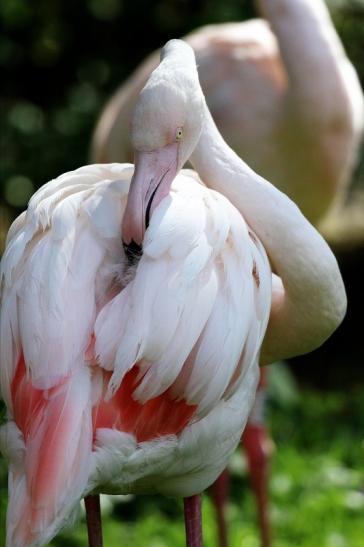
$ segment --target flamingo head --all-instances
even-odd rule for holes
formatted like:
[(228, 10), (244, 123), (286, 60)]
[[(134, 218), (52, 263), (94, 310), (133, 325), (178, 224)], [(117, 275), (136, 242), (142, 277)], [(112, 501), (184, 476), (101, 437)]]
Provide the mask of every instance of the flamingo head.
[(150, 217), (161, 200), (168, 195), (173, 180), (193, 151), (199, 139), (202, 128), (204, 98), (199, 83), (194, 53), (191, 47), (181, 40), (170, 40), (162, 50), (160, 64), (153, 72), (139, 96), (132, 119), (131, 134), (132, 143), (134, 148), (135, 168), (131, 181), (128, 199), (123, 219), (122, 234), (124, 245), (142, 248), (144, 233), (148, 226)]

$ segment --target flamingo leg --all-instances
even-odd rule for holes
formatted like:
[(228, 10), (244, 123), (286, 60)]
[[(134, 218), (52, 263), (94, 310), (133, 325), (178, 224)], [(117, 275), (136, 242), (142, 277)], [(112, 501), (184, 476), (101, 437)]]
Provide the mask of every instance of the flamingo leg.
[(102, 528), (101, 518), (100, 503), (100, 499), (99, 495), (91, 495), (84, 498), (86, 512), (86, 516), (88, 535), (88, 543), (89, 547), (103, 547)]
[(246, 452), (248, 465), (252, 487), (257, 501), (258, 518), (262, 542), (262, 547), (270, 547), (271, 543), (271, 535), (268, 502), (268, 487), (269, 465), (269, 454), (267, 448), (269, 444), (269, 439), (264, 425), (248, 424), (243, 434), (242, 443)]
[(227, 468), (223, 472), (213, 484), (210, 489), (212, 500), (215, 507), (216, 515), (217, 519), (218, 539), (218, 543), (219, 547), (228, 547), (227, 528), (225, 514), (225, 506), (228, 498), (229, 492), (229, 473)]
[(201, 495), (198, 494), (190, 497), (184, 498), (184, 513), (185, 519), (186, 541), (186, 547), (202, 547), (202, 531), (201, 508)]
[(268, 380), (268, 372), (266, 367), (262, 367), (260, 371), (260, 378), (254, 405), (242, 438), (242, 444), (246, 453), (251, 483), (256, 498), (259, 526), (261, 535), (262, 547), (270, 547), (271, 543), (271, 532), (268, 502), (269, 461), (272, 450), (272, 441), (266, 427), (265, 420), (266, 391)]

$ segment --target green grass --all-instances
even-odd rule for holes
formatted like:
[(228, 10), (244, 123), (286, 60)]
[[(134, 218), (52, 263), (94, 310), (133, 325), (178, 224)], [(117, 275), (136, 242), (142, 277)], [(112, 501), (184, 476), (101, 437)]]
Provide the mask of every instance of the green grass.
[[(284, 369), (277, 372), (271, 386), (269, 421), (276, 448), (271, 463), (270, 494), (274, 547), (364, 547), (364, 468), (364, 388), (360, 387), (349, 392), (322, 393), (304, 389), (298, 393)], [(178, 547), (184, 545), (182, 501), (154, 496), (126, 497), (122, 503), (118, 497), (112, 504), (108, 498), (103, 513), (105, 547)], [(227, 512), (229, 527), (230, 547), (259, 547), (260, 543), (255, 518), (255, 506), (241, 452), (237, 451), (230, 464), (232, 475), (231, 494)], [(58, 536), (51, 545), (61, 547), (87, 547), (85, 522), (82, 516), (77, 527)], [(215, 517), (211, 502), (206, 494), (203, 501), (204, 547), (216, 546)]]

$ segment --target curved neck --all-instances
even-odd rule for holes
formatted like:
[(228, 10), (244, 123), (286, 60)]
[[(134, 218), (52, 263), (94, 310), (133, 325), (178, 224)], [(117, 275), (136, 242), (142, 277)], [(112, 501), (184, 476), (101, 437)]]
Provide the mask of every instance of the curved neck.
[(337, 102), (345, 98), (345, 81), (342, 72), (345, 68), (341, 65), (347, 61), (342, 45), (333, 25), (327, 8), (323, 0), (257, 0), (258, 7), (262, 14), (269, 22), (278, 40), (280, 51), (287, 73), (290, 84), (288, 91), (289, 98), (306, 112), (312, 112), (315, 116), (319, 115), (324, 116), (332, 111), (337, 112), (338, 108)]
[(273, 287), (272, 311), (262, 351), (261, 360), (265, 363), (310, 351), (321, 344), (339, 324), (345, 312), (346, 304), (345, 291), (336, 260), (328, 246), (320, 235), (305, 218), (293, 202), (286, 196), (248, 167), (228, 146), (219, 133), (206, 105), (204, 124), (199, 142), (191, 158), (191, 162), (206, 185), (225, 195), (237, 208), (262, 242), (270, 259), (273, 270), (280, 279), (276, 278)]

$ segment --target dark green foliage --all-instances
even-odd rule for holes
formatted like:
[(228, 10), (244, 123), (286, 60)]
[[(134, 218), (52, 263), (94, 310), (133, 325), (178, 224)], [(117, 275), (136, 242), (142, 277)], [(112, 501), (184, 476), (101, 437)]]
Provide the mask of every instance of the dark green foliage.
[[(2, 196), (8, 204), (18, 209), (23, 209), (32, 192), (38, 187), (61, 173), (87, 163), (90, 136), (101, 107), (109, 95), (148, 53), (173, 37), (178, 37), (202, 24), (244, 18), (253, 13), (249, 2), (241, 7), (233, 0), (208, 2), (187, 0), (174, 2), (142, 0), (131, 2), (116, 0), (95, 0), (71, 2), (38, 0), (36, 9), (32, 9), (26, 0), (3, 0), (0, 9), (0, 19), (3, 29), (2, 43), (0, 49), (0, 65), (2, 69), (2, 129), (0, 170), (2, 185)], [(26, 189), (14, 177), (26, 177)]]

